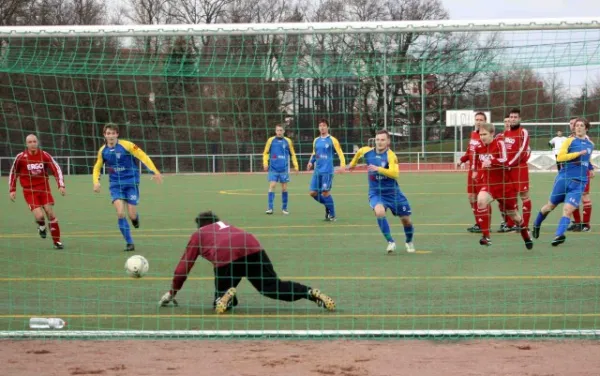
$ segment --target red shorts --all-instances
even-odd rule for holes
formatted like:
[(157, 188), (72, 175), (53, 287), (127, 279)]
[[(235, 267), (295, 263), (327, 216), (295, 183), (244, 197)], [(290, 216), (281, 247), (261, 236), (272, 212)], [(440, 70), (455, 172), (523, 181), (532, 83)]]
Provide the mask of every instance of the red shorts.
[(54, 199), (49, 188), (41, 187), (42, 188), (30, 189), (23, 189), (23, 195), (28, 206), (31, 211), (39, 207), (46, 205), (54, 205)]
[(510, 180), (513, 184), (514, 188), (518, 193), (525, 192), (529, 192), (529, 172), (527, 163), (522, 165), (520, 165), (513, 167), (506, 172)]
[(517, 194), (512, 184), (499, 184), (495, 185), (483, 184), (481, 187), (480, 191), (489, 193), (499, 204), (499, 208), (502, 212), (513, 211), (518, 210), (517, 199)]

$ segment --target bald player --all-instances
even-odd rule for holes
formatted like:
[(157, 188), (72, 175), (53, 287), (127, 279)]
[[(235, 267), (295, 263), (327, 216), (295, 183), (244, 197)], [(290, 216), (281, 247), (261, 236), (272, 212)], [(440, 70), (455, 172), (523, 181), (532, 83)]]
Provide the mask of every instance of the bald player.
[(60, 194), (64, 197), (66, 193), (63, 175), (60, 167), (50, 154), (40, 149), (37, 136), (31, 134), (26, 137), (26, 149), (17, 155), (10, 170), (9, 179), (9, 197), (14, 202), (16, 198), (16, 184), (18, 179), (23, 190), (23, 196), (38, 225), (38, 233), (42, 239), (47, 237), (46, 218), (48, 219), (51, 236), (55, 249), (63, 249), (64, 247), (60, 239), (60, 228), (53, 209), (54, 201), (50, 188), (48, 170), (51, 170), (56, 180)]

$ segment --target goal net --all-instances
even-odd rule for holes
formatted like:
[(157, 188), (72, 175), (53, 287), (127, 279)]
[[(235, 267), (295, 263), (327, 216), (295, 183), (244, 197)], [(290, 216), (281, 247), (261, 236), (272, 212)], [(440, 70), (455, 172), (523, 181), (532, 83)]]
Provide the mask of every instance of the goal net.
[[(492, 204), (493, 247), (481, 248), (480, 235), (466, 232), (475, 222), (466, 192), (467, 168), (455, 165), (467, 147), (476, 112), (483, 111), (500, 132), (507, 114), (516, 107), (530, 136), (530, 196), (533, 203), (532, 222), (540, 207), (546, 203), (556, 171), (555, 152), (548, 143), (560, 131), (568, 137), (570, 117), (579, 116), (592, 122), (591, 139), (597, 143), (600, 111), (600, 29), (597, 19), (500, 21), (355, 22), (310, 24), (0, 27), (0, 174), (6, 184), (16, 155), (26, 149), (25, 138), (33, 133), (63, 171), (67, 193), (63, 198), (50, 177), (64, 250), (53, 250), (49, 237), (41, 240), (17, 182), (16, 203), (0, 200), (3, 221), (0, 250), (0, 336), (312, 336), (595, 335), (598, 328), (599, 238), (593, 219), (591, 232), (569, 232), (567, 242), (559, 247), (550, 246), (563, 207), (549, 215), (533, 250), (526, 250), (517, 232), (495, 234), (502, 219), (496, 205)], [(195, 227), (194, 216), (210, 208), (224, 221), (257, 235), (280, 277), (319, 289), (337, 301), (337, 311), (327, 312), (310, 301), (285, 302), (262, 296), (245, 280), (238, 287), (239, 305), (224, 315), (215, 315), (213, 270), (209, 262), (199, 259), (177, 298), (180, 306), (158, 308), (159, 298), (170, 289), (173, 272)], [(387, 129), (400, 166), (399, 184), (412, 206), (415, 253), (405, 253), (405, 226), (388, 211), (388, 220), (398, 248), (393, 255), (386, 255), (387, 242), (369, 205), (367, 172), (362, 160), (356, 173), (336, 174), (331, 192), (338, 221), (324, 221), (326, 206), (309, 196), (312, 172), (305, 172), (323, 119), (339, 143), (347, 164), (362, 146), (373, 146), (376, 130)], [(142, 163), (139, 199), (140, 228), (131, 228), (136, 252), (122, 252), (125, 244), (111, 200), (106, 168), (102, 170), (100, 193), (94, 193), (91, 174), (100, 148), (104, 145), (103, 127), (109, 122), (119, 125), (119, 138), (133, 142), (148, 155), (164, 176), (163, 185), (154, 184)], [(282, 211), (281, 184), (274, 187), (273, 215), (267, 215), (269, 185), (263, 162), (265, 145), (280, 124), (294, 147), (301, 173), (289, 175), (287, 216)], [(126, 259), (136, 253), (149, 260), (149, 271), (141, 280), (128, 277), (123, 268)], [(50, 332), (29, 329), (30, 317), (57, 317), (67, 321), (66, 328)], [(600, 198), (593, 183), (590, 196), (593, 203)], [(595, 151), (591, 159), (598, 166), (600, 158)], [(334, 153), (336, 170), (341, 159)]]

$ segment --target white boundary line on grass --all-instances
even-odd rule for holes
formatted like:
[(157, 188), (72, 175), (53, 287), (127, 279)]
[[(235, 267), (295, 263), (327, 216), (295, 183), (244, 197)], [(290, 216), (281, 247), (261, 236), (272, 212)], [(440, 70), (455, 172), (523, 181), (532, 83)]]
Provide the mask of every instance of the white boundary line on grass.
[(37, 338), (78, 339), (118, 339), (125, 338), (148, 339), (172, 339), (176, 337), (180, 339), (209, 338), (234, 338), (238, 339), (251, 338), (325, 338), (333, 339), (340, 338), (360, 338), (364, 339), (383, 338), (448, 338), (497, 337), (506, 338), (510, 337), (515, 338), (552, 338), (600, 338), (600, 330), (574, 330), (567, 330), (246, 330), (156, 330), (122, 330), (108, 331), (104, 330), (92, 331), (47, 330), (35, 331), (0, 331), (0, 339), (33, 339)]

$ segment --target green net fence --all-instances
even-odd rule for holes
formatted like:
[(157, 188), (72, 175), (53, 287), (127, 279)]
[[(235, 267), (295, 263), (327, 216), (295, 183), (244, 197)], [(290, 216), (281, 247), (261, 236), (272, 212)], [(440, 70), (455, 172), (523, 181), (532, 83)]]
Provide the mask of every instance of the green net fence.
[[(509, 110), (519, 107), (523, 124), (530, 134), (530, 192), (534, 215), (547, 200), (556, 173), (554, 152), (547, 143), (560, 131), (569, 134), (568, 119), (578, 115), (592, 121), (591, 138), (596, 143), (600, 116), (600, 29), (594, 20), (572, 22), (544, 21), (516, 25), (507, 23), (415, 22), (249, 25), (182, 25), (0, 29), (0, 174), (6, 183), (16, 155), (24, 150), (26, 135), (36, 134), (43, 150), (52, 155), (64, 174), (68, 194), (63, 197), (52, 187), (65, 249), (53, 251), (50, 237), (41, 240), (17, 182), (16, 202), (0, 201), (3, 221), (0, 250), (0, 330), (3, 336), (96, 336), (139, 335), (156, 336), (225, 335), (255, 336), (498, 335), (507, 336), (592, 334), (599, 328), (599, 236), (592, 217), (590, 232), (571, 233), (562, 247), (550, 246), (561, 208), (550, 214), (532, 251), (526, 251), (517, 233), (493, 234), (494, 246), (482, 249), (477, 235), (465, 231), (475, 223), (466, 193), (466, 172), (455, 164), (468, 145), (475, 111), (484, 111), (500, 129)], [(337, 222), (323, 221), (324, 207), (308, 195), (312, 171), (290, 176), (288, 216), (281, 213), (281, 188), (276, 185), (274, 215), (266, 215), (268, 179), (263, 170), (263, 149), (279, 123), (285, 126), (285, 136), (292, 140), (301, 170), (307, 167), (321, 119), (326, 119), (348, 162), (360, 147), (372, 145), (378, 128), (392, 132), (391, 149), (397, 154), (400, 166), (399, 184), (412, 206), (416, 253), (405, 253), (403, 223), (387, 214), (398, 248), (394, 254), (386, 255), (386, 242), (369, 205), (366, 171), (336, 175), (331, 193), (337, 210)], [(215, 315), (213, 271), (209, 263), (199, 259), (179, 295), (179, 307), (158, 307), (159, 298), (170, 288), (173, 272), (195, 227), (194, 216), (210, 208), (225, 221), (255, 234), (269, 255), (279, 276), (319, 289), (337, 301), (337, 311), (326, 312), (307, 299), (291, 303), (263, 297), (246, 280), (238, 286), (239, 305), (224, 315)], [(153, 184), (143, 167), (139, 196), (140, 228), (131, 229), (136, 251), (126, 253), (105, 175), (101, 192), (94, 195), (91, 176), (98, 151), (104, 144), (103, 127), (108, 122), (119, 124), (121, 139), (132, 141), (147, 153), (165, 177), (162, 185)], [(128, 277), (122, 268), (126, 259), (136, 253), (149, 260), (149, 273), (139, 280)], [(59, 317), (69, 324), (63, 329), (52, 332), (29, 330), (30, 317)], [(491, 214), (494, 231), (502, 220), (497, 211)], [(592, 182), (590, 199), (597, 202), (598, 191)], [(598, 165), (600, 158), (594, 151), (592, 161)]]

